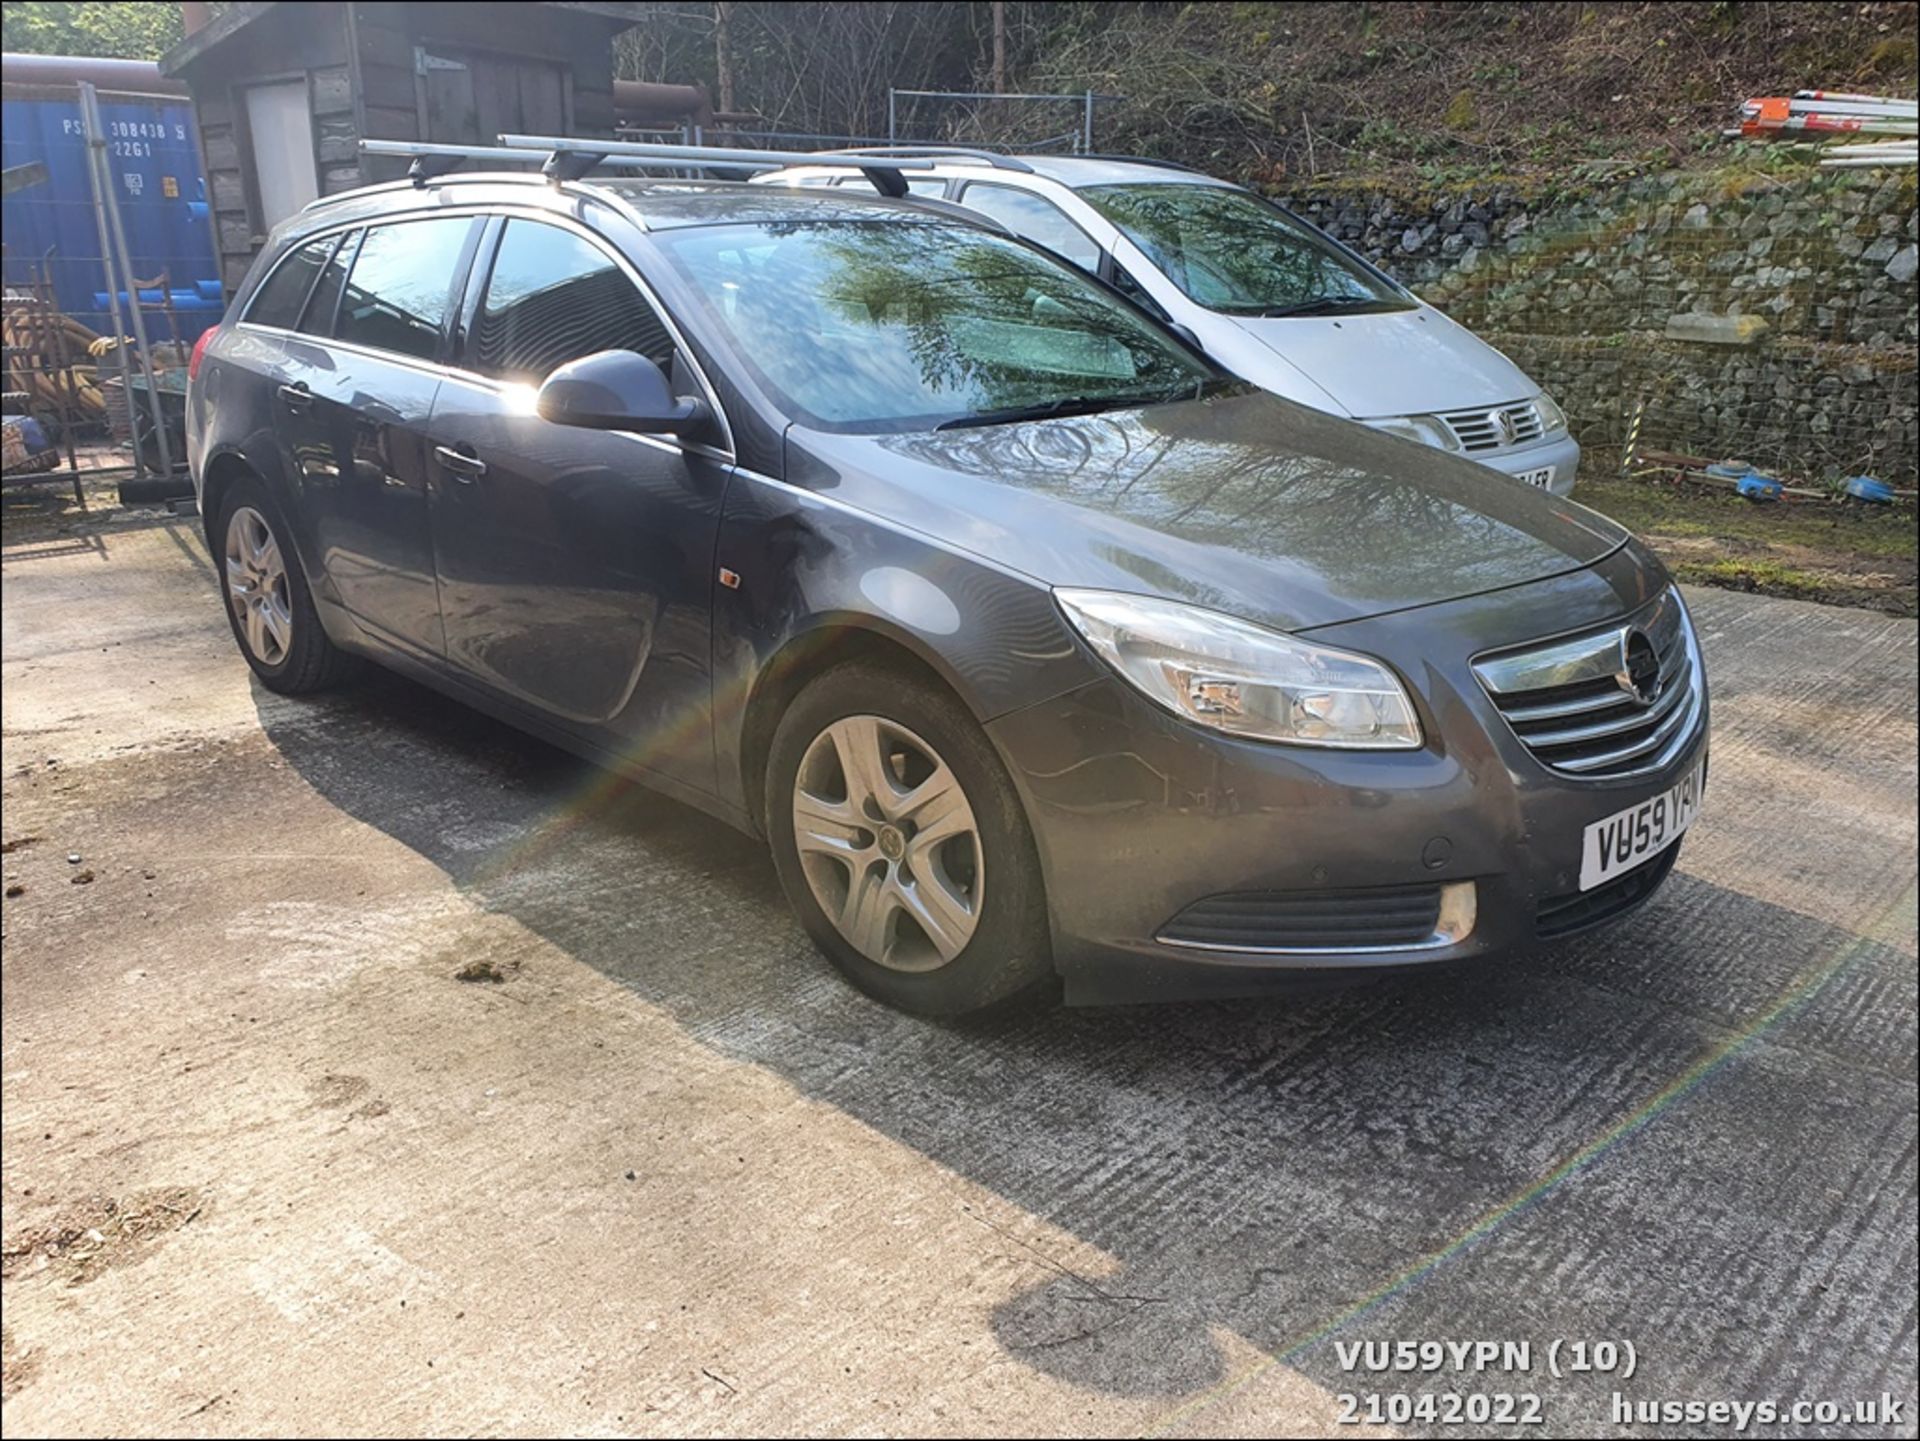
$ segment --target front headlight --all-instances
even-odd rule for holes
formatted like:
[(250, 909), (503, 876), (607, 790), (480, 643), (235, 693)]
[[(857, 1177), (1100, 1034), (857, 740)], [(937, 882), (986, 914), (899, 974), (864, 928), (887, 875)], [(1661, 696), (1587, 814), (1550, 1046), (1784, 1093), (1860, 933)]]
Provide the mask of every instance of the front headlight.
[(1409, 415), (1368, 420), (1363, 423), (1377, 430), (1447, 451), (1458, 451), (1460, 447), (1451, 429), (1436, 417), (1425, 415)]
[(1544, 434), (1552, 434), (1567, 429), (1567, 418), (1564, 412), (1550, 396), (1543, 392), (1535, 398), (1535, 405), (1540, 418)]
[(1383, 664), (1368, 657), (1310, 643), (1221, 614), (1173, 602), (1107, 591), (1058, 589), (1053, 592), (1069, 621), (1104, 660), (1151, 700), (1183, 718), (1242, 737), (1307, 746), (1376, 749), (1418, 748), (1422, 732), (1405, 688)]

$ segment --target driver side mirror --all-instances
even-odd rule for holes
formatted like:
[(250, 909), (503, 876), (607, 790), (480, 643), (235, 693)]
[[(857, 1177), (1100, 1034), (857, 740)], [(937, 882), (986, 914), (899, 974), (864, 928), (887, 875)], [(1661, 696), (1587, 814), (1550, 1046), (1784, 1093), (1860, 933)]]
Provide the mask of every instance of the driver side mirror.
[(562, 425), (683, 436), (701, 427), (711, 414), (708, 405), (696, 398), (676, 398), (665, 374), (653, 360), (629, 350), (605, 350), (562, 365), (551, 373), (537, 391), (536, 412), (544, 419)]

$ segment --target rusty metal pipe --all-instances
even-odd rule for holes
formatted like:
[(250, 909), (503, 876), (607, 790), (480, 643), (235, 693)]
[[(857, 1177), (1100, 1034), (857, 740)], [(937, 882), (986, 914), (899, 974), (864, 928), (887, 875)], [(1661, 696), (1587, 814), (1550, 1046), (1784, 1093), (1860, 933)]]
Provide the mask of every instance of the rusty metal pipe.
[(0, 82), (8, 86), (70, 86), (86, 81), (101, 91), (118, 94), (140, 94), (188, 97), (188, 90), (182, 81), (162, 76), (155, 61), (75, 56), (55, 56), (6, 52), (0, 59)]

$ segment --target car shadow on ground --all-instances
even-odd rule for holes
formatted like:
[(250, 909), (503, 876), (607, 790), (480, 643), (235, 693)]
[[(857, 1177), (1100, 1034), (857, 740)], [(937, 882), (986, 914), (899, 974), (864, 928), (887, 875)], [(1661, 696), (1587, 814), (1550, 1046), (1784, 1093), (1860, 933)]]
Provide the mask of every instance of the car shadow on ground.
[[(1905, 1393), (1913, 1372), (1896, 1347), (1814, 1347), (1811, 1334), (1911, 1334), (1913, 1302), (1894, 1257), (1911, 1256), (1915, 1050), (1910, 958), (1899, 950), (1679, 872), (1654, 903), (1618, 928), (1528, 957), (1301, 998), (1079, 1011), (1045, 1008), (939, 1025), (893, 1013), (841, 984), (792, 922), (761, 844), (396, 677), (375, 672), (337, 695), (297, 704), (256, 692), (263, 726), (287, 763), (335, 806), (427, 857), (467, 894), (673, 1016), (701, 1045), (760, 1067), (1113, 1256), (1111, 1273), (1086, 1276), (1035, 1254), (1035, 1286), (1000, 1308), (993, 1328), (1009, 1359), (1108, 1393), (1190, 1401), (1234, 1380), (1218, 1331), (1236, 1334), (1331, 1389), (1348, 1388), (1326, 1336), (1534, 1338), (1631, 1336), (1654, 1359), (1663, 1395), (1772, 1393), (1785, 1373), (1804, 1394)], [(1576, 1386), (1540, 1375), (1448, 1378), (1455, 1389), (1543, 1390)]]

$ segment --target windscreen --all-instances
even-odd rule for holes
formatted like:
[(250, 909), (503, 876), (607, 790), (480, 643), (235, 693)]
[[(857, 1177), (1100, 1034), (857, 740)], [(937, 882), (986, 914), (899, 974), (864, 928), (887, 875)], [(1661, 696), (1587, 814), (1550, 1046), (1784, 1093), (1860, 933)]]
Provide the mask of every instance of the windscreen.
[(1402, 310), (1413, 303), (1395, 287), (1354, 262), (1326, 238), (1251, 194), (1223, 187), (1192, 184), (1143, 184), (1090, 187), (1076, 192), (1126, 234), (1186, 296), (1209, 309), (1233, 314), (1276, 315)]
[(1147, 318), (1091, 279), (1011, 239), (959, 225), (835, 220), (786, 225), (730, 225), (657, 233), (654, 238), (706, 305), (742, 360), (796, 419), (824, 429), (881, 432), (975, 423), (1052, 408), (1079, 413), (1197, 396), (1216, 380), (1216, 371)]

